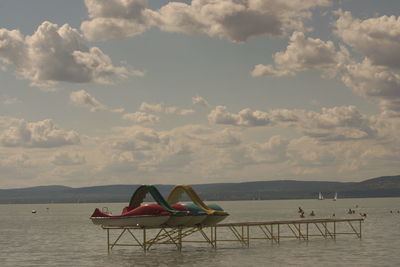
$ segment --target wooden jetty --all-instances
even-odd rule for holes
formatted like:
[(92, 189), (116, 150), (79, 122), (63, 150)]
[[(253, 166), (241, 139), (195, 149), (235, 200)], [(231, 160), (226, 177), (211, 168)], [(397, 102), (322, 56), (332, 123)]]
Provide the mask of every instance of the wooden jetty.
[(224, 223), (213, 226), (180, 227), (172, 228), (168, 227), (154, 228), (144, 228), (132, 226), (126, 227), (101, 227), (107, 231), (107, 248), (108, 252), (118, 246), (132, 246), (141, 247), (145, 252), (158, 245), (174, 245), (180, 252), (185, 243), (189, 243), (204, 244), (209, 247), (215, 249), (223, 244), (228, 242), (240, 244), (243, 247), (250, 247), (251, 242), (257, 245), (264, 241), (275, 243), (279, 243), (284, 239), (294, 239), (308, 241), (312, 238), (336, 239), (338, 235), (352, 235), (359, 239), (362, 239), (362, 226), (363, 218), (328, 218), (324, 219), (308, 219), (277, 221), (256, 222)]

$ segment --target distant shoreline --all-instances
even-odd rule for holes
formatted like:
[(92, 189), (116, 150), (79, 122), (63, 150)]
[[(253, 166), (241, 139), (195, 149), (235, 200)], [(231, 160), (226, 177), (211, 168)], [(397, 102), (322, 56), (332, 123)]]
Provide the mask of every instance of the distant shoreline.
[[(198, 184), (192, 186), (201, 197), (206, 201), (225, 201), (248, 200), (276, 200), (299, 199), (317, 199), (319, 192), (323, 194), (324, 198), (328, 201), (333, 198), (336, 192), (339, 199), (348, 198), (377, 198), (400, 197), (400, 175), (397, 176), (387, 176), (374, 178), (359, 182), (336, 182), (304, 181), (286, 180), (231, 183)], [(45, 186), (16, 189), (0, 189), (0, 204), (61, 203), (120, 203), (127, 202), (133, 193), (139, 185), (108, 185), (106, 186), (99, 186), (76, 188), (61, 186)], [(174, 185), (155, 185), (165, 197), (170, 192)]]
[[(93, 204), (106, 203), (121, 204), (125, 204), (129, 201), (112, 201), (108, 202), (37, 202), (5, 203), (0, 203), (0, 205), (31, 205), (36, 204), (42, 205), (63, 204)], [(285, 199), (281, 198), (283, 199), (263, 199), (257, 200), (253, 199), (221, 200), (214, 199), (206, 200), (204, 201), (206, 202), (210, 201), (227, 202), (232, 201), (230, 202), (239, 201), (264, 201), (285, 200), (316, 200), (318, 199), (310, 198), (303, 198), (289, 199)], [(342, 198), (343, 200), (352, 199), (372, 199), (377, 198), (375, 199), (390, 198), (400, 198), (400, 194), (399, 196), (376, 197), (354, 197)], [(149, 201), (144, 201), (144, 203), (148, 203), (155, 202), (151, 200)], [(331, 199), (327, 199), (326, 202), (332, 201), (331, 200)], [(183, 200), (183, 202), (189, 201), (187, 200)]]

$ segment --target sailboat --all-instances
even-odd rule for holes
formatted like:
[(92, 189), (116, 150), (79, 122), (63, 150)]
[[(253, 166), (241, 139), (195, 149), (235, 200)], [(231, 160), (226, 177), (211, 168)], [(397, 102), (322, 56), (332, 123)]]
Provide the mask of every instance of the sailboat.
[(334, 201), (338, 200), (337, 199), (337, 192), (335, 192), (333, 200)]
[(324, 198), (321, 192), (319, 192), (318, 199), (319, 200), (323, 200)]

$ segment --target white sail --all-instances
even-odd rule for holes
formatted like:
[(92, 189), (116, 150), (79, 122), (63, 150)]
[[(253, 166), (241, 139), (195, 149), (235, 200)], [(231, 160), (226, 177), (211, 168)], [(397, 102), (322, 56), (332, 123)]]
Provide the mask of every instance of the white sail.
[(333, 199), (333, 201), (335, 201), (337, 200), (337, 193), (336, 191)]
[(324, 198), (321, 192), (319, 192), (318, 200), (323, 200)]

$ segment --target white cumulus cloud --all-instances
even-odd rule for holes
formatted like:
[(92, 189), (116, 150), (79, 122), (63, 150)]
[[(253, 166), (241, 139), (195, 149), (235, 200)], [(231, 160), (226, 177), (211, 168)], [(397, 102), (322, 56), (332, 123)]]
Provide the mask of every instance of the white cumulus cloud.
[(29, 80), (33, 86), (37, 86), (45, 88), (50, 88), (58, 82), (88, 83), (92, 82), (107, 84), (113, 83), (117, 79), (125, 78), (134, 74), (135, 72), (124, 66), (114, 66), (109, 56), (105, 55), (98, 47), (87, 47), (80, 33), (75, 29), (66, 24), (61, 26), (45, 21), (37, 28), (36, 32), (29, 36), (24, 36), (17, 30), (0, 29), (0, 61), (14, 66), (17, 74), (24, 78)]
[(194, 113), (194, 110), (190, 109), (182, 109), (178, 107), (174, 106), (166, 106), (162, 104), (151, 104), (144, 102), (139, 106), (139, 111), (145, 112), (160, 113), (170, 114), (179, 115), (185, 116)]
[(251, 74), (253, 77), (266, 76), (292, 76), (297, 72), (314, 69), (323, 70), (333, 70), (345, 62), (348, 56), (346, 50), (337, 51), (332, 41), (323, 41), (317, 38), (306, 38), (303, 32), (294, 32), (290, 38), (290, 42), (285, 51), (278, 52), (273, 56), (275, 67), (271, 65), (266, 65), (260, 64), (256, 65)]
[(154, 123), (160, 120), (160, 119), (158, 116), (144, 112), (137, 111), (139, 112), (132, 113), (128, 113), (123, 115), (123, 119), (131, 121), (134, 123), (140, 124), (145, 123)]
[(206, 107), (210, 107), (210, 106), (207, 100), (200, 96), (195, 96), (197, 97), (192, 97), (192, 103), (195, 105), (200, 105)]
[(85, 90), (81, 90), (79, 91), (71, 92), (70, 97), (70, 102), (75, 105), (89, 109), (92, 112), (96, 112), (102, 110), (104, 110), (117, 113), (123, 112), (122, 108), (117, 109), (113, 109), (101, 103), (95, 98), (87, 92)]
[(260, 111), (253, 111), (249, 108), (241, 110), (238, 114), (230, 113), (227, 108), (228, 107), (222, 106), (218, 106), (212, 110), (208, 116), (209, 121), (218, 124), (225, 124), (239, 126), (268, 126), (271, 122), (271, 118), (269, 113)]
[(85, 0), (85, 4), (88, 10), (89, 16), (91, 20), (82, 22), (81, 29), (88, 40), (106, 40), (112, 38), (118, 38), (140, 34), (151, 26), (151, 11), (147, 9), (147, 0)]

